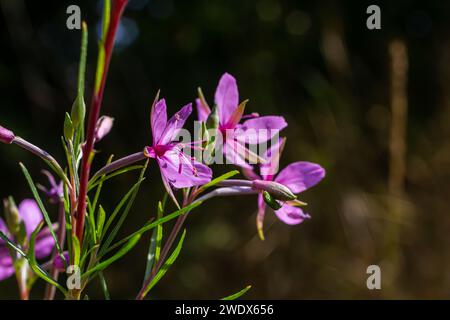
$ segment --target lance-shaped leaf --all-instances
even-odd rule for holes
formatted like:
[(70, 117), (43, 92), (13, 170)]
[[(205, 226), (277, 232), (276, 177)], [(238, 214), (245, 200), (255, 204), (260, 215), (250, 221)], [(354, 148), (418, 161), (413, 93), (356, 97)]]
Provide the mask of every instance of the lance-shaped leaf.
[(104, 261), (98, 264), (94, 267), (90, 269), (83, 274), (82, 274), (81, 278), (85, 278), (94, 274), (95, 273), (103, 270), (129, 252), (138, 242), (141, 237), (142, 236), (138, 234), (138, 235), (133, 236), (122, 248), (111, 257)]
[(33, 232), (32, 232), (30, 240), (28, 255), (28, 259), (30, 266), (36, 275), (57, 288), (66, 296), (66, 290), (55, 280), (43, 269), (39, 265), (36, 260), (35, 253), (35, 248), (36, 238), (43, 225), (42, 220), (41, 222)]
[(116, 236), (120, 228), (124, 222), (133, 204), (141, 184), (144, 179), (144, 174), (146, 170), (149, 161), (147, 160), (144, 166), (141, 171), (138, 182), (134, 185), (132, 189), (127, 193), (126, 198), (119, 204), (120, 208), (115, 210), (105, 226), (104, 232), (105, 234), (107, 230), (117, 214), (122, 206), (123, 206), (129, 197), (129, 200), (117, 223), (107, 238), (99, 254), (102, 255), (105, 251), (110, 245)]
[(205, 184), (199, 188), (196, 192), (196, 195), (198, 195), (203, 192), (207, 189), (214, 186), (224, 180), (226, 180), (240, 173), (239, 172), (238, 170), (233, 170), (218, 177)]
[(237, 299), (243, 295), (248, 291), (251, 289), (251, 285), (248, 285), (248, 286), (236, 293), (223, 298), (220, 300), (235, 300)]
[[(163, 227), (160, 223), (153, 232), (151, 237), (149, 249), (147, 257), (147, 263), (145, 272), (144, 279), (147, 279), (151, 272), (153, 267), (157, 264), (159, 259), (160, 253), (163, 234)], [(162, 218), (164, 209), (163, 202), (159, 201), (158, 206), (157, 218), (160, 219)], [(167, 197), (167, 192), (164, 198), (164, 204)]]
[(186, 233), (185, 229), (176, 247), (172, 253), (168, 258), (162, 267), (152, 280), (149, 283), (145, 289), (143, 293), (142, 297), (145, 297), (148, 293), (161, 279), (165, 274), (172, 264), (175, 262), (181, 251), (183, 243), (185, 238)]
[(142, 228), (121, 240), (116, 243), (107, 249), (104, 253), (107, 253), (121, 245), (128, 240), (134, 236), (139, 234), (141, 235), (148, 231), (152, 229), (181, 215), (189, 212), (203, 203), (202, 201), (197, 201), (183, 208), (163, 217), (153, 222), (149, 222), (142, 227)]
[[(36, 201), (43, 215), (45, 222), (46, 223), (55, 242), (55, 245), (59, 254), (59, 255), (64, 262), (65, 258), (62, 252), (59, 242), (48, 214), (43, 204), (36, 187), (28, 171), (25, 166), (21, 163), (20, 162), (20, 166), (23, 172), (31, 190)], [(60, 226), (58, 227), (62, 227), (64, 226)]]

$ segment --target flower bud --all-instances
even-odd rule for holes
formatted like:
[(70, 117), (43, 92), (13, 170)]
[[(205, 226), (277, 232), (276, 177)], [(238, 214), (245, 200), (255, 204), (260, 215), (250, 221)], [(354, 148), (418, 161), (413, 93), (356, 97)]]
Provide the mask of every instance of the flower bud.
[(27, 236), (26, 227), (24, 221), (20, 221), (16, 234), (17, 243), (18, 243), (23, 246), (24, 246), (27, 244), (28, 240)]
[(281, 208), (282, 206), (279, 201), (273, 198), (269, 192), (265, 191), (263, 191), (263, 198), (266, 204), (269, 205), (272, 209), (277, 210)]
[(64, 138), (68, 141), (72, 139), (74, 133), (74, 129), (72, 121), (69, 114), (66, 112), (65, 116), (63, 132), (64, 134)]
[(20, 221), (21, 221), (18, 209), (12, 197), (9, 197), (3, 201), (5, 214), (6, 221), (8, 228), (11, 233), (15, 235), (19, 231), (20, 225)]
[(0, 142), (7, 144), (11, 144), (13, 141), (15, 137), (14, 133), (11, 131), (1, 126), (0, 127)]
[(267, 191), (273, 197), (278, 200), (285, 201), (292, 200), (296, 199), (296, 196), (292, 193), (290, 189), (283, 185), (274, 181), (257, 180), (253, 180), (252, 187), (257, 190), (262, 191)]
[(96, 126), (95, 133), (95, 141), (97, 142), (104, 138), (111, 130), (113, 125), (114, 119), (114, 118), (107, 116), (103, 116), (98, 119)]
[(71, 114), (71, 118), (73, 123), (74, 128), (77, 128), (80, 124), (84, 123), (85, 116), (86, 112), (86, 108), (84, 100), (80, 97), (77, 96), (72, 106)]
[(206, 125), (207, 129), (217, 129), (219, 125), (219, 118), (218, 111), (216, 106), (214, 106), (206, 121)]

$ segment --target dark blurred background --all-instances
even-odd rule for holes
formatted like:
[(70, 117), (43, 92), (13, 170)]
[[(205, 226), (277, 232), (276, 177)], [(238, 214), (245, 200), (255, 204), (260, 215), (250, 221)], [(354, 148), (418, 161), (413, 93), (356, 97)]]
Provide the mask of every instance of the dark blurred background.
[[(248, 284), (254, 286), (245, 297), (254, 299), (365, 298), (448, 298), (450, 294), (450, 188), (448, 183), (450, 176), (450, 2), (437, 0), (421, 1), (313, 1), (239, 0), (131, 0), (127, 8), (111, 65), (102, 112), (116, 118), (112, 133), (99, 144), (98, 167), (112, 152), (117, 158), (137, 151), (150, 142), (149, 108), (157, 90), (168, 100), (169, 114), (196, 98), (196, 87), (200, 85), (211, 102), (219, 77), (226, 71), (237, 77), (241, 100), (249, 97), (248, 112), (284, 115), (290, 126), (283, 132), (288, 138), (281, 166), (300, 160), (318, 162), (327, 169), (327, 177), (320, 184), (302, 195), (312, 219), (298, 226), (285, 226), (270, 213), (266, 215), (266, 242), (259, 241), (255, 227), (256, 197), (217, 199), (205, 204), (188, 218), (186, 241), (180, 257), (149, 297), (156, 299), (173, 298), (219, 298), (237, 291)], [(97, 52), (96, 41), (101, 9), (101, 1), (45, 1), (1, 0), (0, 42), (0, 124), (49, 151), (58, 159), (64, 159), (60, 139), (64, 114), (70, 108), (76, 94), (76, 76), (79, 56), (80, 32), (66, 29), (66, 9), (69, 4), (78, 4), (90, 28), (86, 98), (89, 105)], [(24, 161), (37, 182), (44, 183), (43, 162), (13, 146), (0, 145), (0, 197), (12, 195), (18, 200), (31, 196), (17, 162)], [(133, 298), (140, 287), (144, 271), (148, 234), (136, 249), (106, 271), (112, 298)], [(125, 236), (154, 216), (157, 202), (162, 196), (162, 184), (153, 162), (146, 180), (120, 236)], [(104, 190), (102, 200), (108, 213), (135, 181), (137, 172), (114, 179)], [(382, 290), (369, 291), (366, 286), (366, 267), (372, 264), (380, 265), (382, 273)], [(382, 30), (366, 29), (366, 8), (370, 3), (381, 6)], [(15, 279), (0, 283), (0, 298), (17, 298)], [(103, 298), (95, 281), (87, 293), (92, 298)], [(32, 298), (39, 298), (43, 287), (41, 282), (32, 292)], [(232, 168), (214, 167), (216, 175)], [(54, 216), (56, 209), (47, 204)]]

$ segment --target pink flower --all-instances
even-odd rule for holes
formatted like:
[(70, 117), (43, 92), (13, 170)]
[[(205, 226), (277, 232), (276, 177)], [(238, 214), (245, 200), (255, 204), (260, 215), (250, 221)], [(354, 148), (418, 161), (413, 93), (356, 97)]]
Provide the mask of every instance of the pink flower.
[[(215, 104), (217, 108), (219, 119), (219, 130), (222, 136), (223, 142), (223, 153), (230, 162), (245, 168), (251, 168), (245, 160), (262, 161), (258, 156), (245, 147), (245, 143), (256, 144), (269, 140), (277, 133), (287, 126), (285, 119), (280, 116), (264, 116), (260, 117), (257, 113), (246, 116), (243, 115), (246, 103), (246, 101), (240, 104), (238, 90), (235, 78), (226, 72), (221, 78), (215, 93)], [(203, 99), (196, 99), (198, 116), (200, 121), (205, 121), (211, 112), (210, 108)], [(241, 124), (240, 121), (245, 118), (250, 118)]]
[(0, 127), (0, 142), (7, 144), (11, 144), (13, 141), (15, 137), (14, 133), (11, 131), (1, 126)]
[[(44, 218), (36, 202), (31, 199), (24, 199), (19, 205), (18, 209), (21, 220), (24, 222), (27, 236), (29, 240), (32, 233)], [(35, 254), (37, 259), (42, 259), (48, 257), (51, 253), (54, 247), (54, 240), (48, 228), (44, 228), (37, 235), (35, 246)], [(4, 241), (0, 238), (0, 281), (10, 277), (14, 272), (13, 261), (9, 253), (8, 247)], [(6, 235), (9, 239), (11, 237), (9, 233), (6, 225), (3, 219), (0, 218), (0, 231)]]
[[(259, 175), (252, 169), (244, 169), (244, 173), (249, 179), (254, 180), (261, 179), (267, 181), (275, 181), (289, 188), (294, 194), (298, 194), (319, 183), (325, 177), (325, 170), (319, 165), (314, 163), (302, 161), (292, 163), (283, 169), (276, 175), (278, 168), (278, 161), (284, 145), (284, 139), (280, 139), (280, 141), (267, 150), (263, 157), (267, 162), (260, 166)], [(288, 201), (281, 205), (280, 209), (274, 211), (277, 217), (286, 224), (293, 225), (299, 224), (305, 220), (310, 218), (309, 214), (305, 213), (302, 209), (295, 205), (300, 202), (292, 201)], [(257, 225), (259, 236), (264, 239), (262, 231), (266, 205), (262, 194), (258, 194), (258, 206)]]
[(178, 204), (173, 194), (171, 187), (180, 188), (185, 188), (195, 186), (202, 185), (210, 181), (212, 176), (212, 172), (210, 168), (203, 164), (188, 156), (182, 151), (183, 145), (174, 140), (188, 117), (192, 111), (192, 104), (188, 104), (176, 113), (167, 121), (167, 113), (165, 100), (161, 99), (152, 107), (151, 114), (151, 124), (153, 139), (153, 145), (145, 148), (144, 152), (147, 157), (156, 159), (160, 169), (162, 180), (167, 191), (177, 205)]
[(95, 142), (98, 142), (104, 138), (111, 130), (113, 126), (114, 118), (107, 116), (103, 116), (98, 119), (95, 130)]
[(49, 183), (49, 187), (48, 188), (42, 185), (38, 184), (37, 186), (40, 190), (44, 192), (49, 199), (50, 203), (56, 204), (57, 203), (64, 197), (63, 182), (61, 180), (58, 184), (52, 174), (48, 171), (46, 170), (42, 170), (42, 172), (47, 178)]

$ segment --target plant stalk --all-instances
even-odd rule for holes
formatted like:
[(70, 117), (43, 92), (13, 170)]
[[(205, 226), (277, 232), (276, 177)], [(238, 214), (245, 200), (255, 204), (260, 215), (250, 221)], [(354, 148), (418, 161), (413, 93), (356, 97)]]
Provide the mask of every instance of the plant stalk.
[(80, 187), (77, 208), (77, 219), (76, 234), (82, 246), (84, 229), (86, 206), (87, 208), (87, 193), (91, 163), (91, 155), (93, 150), (95, 139), (95, 129), (100, 112), (106, 80), (114, 44), (115, 37), (123, 11), (129, 0), (113, 0), (111, 21), (110, 22), (104, 44), (105, 59), (104, 66), (99, 87), (98, 90), (94, 90), (89, 115), (86, 143), (83, 149), (83, 155), (81, 169)]

